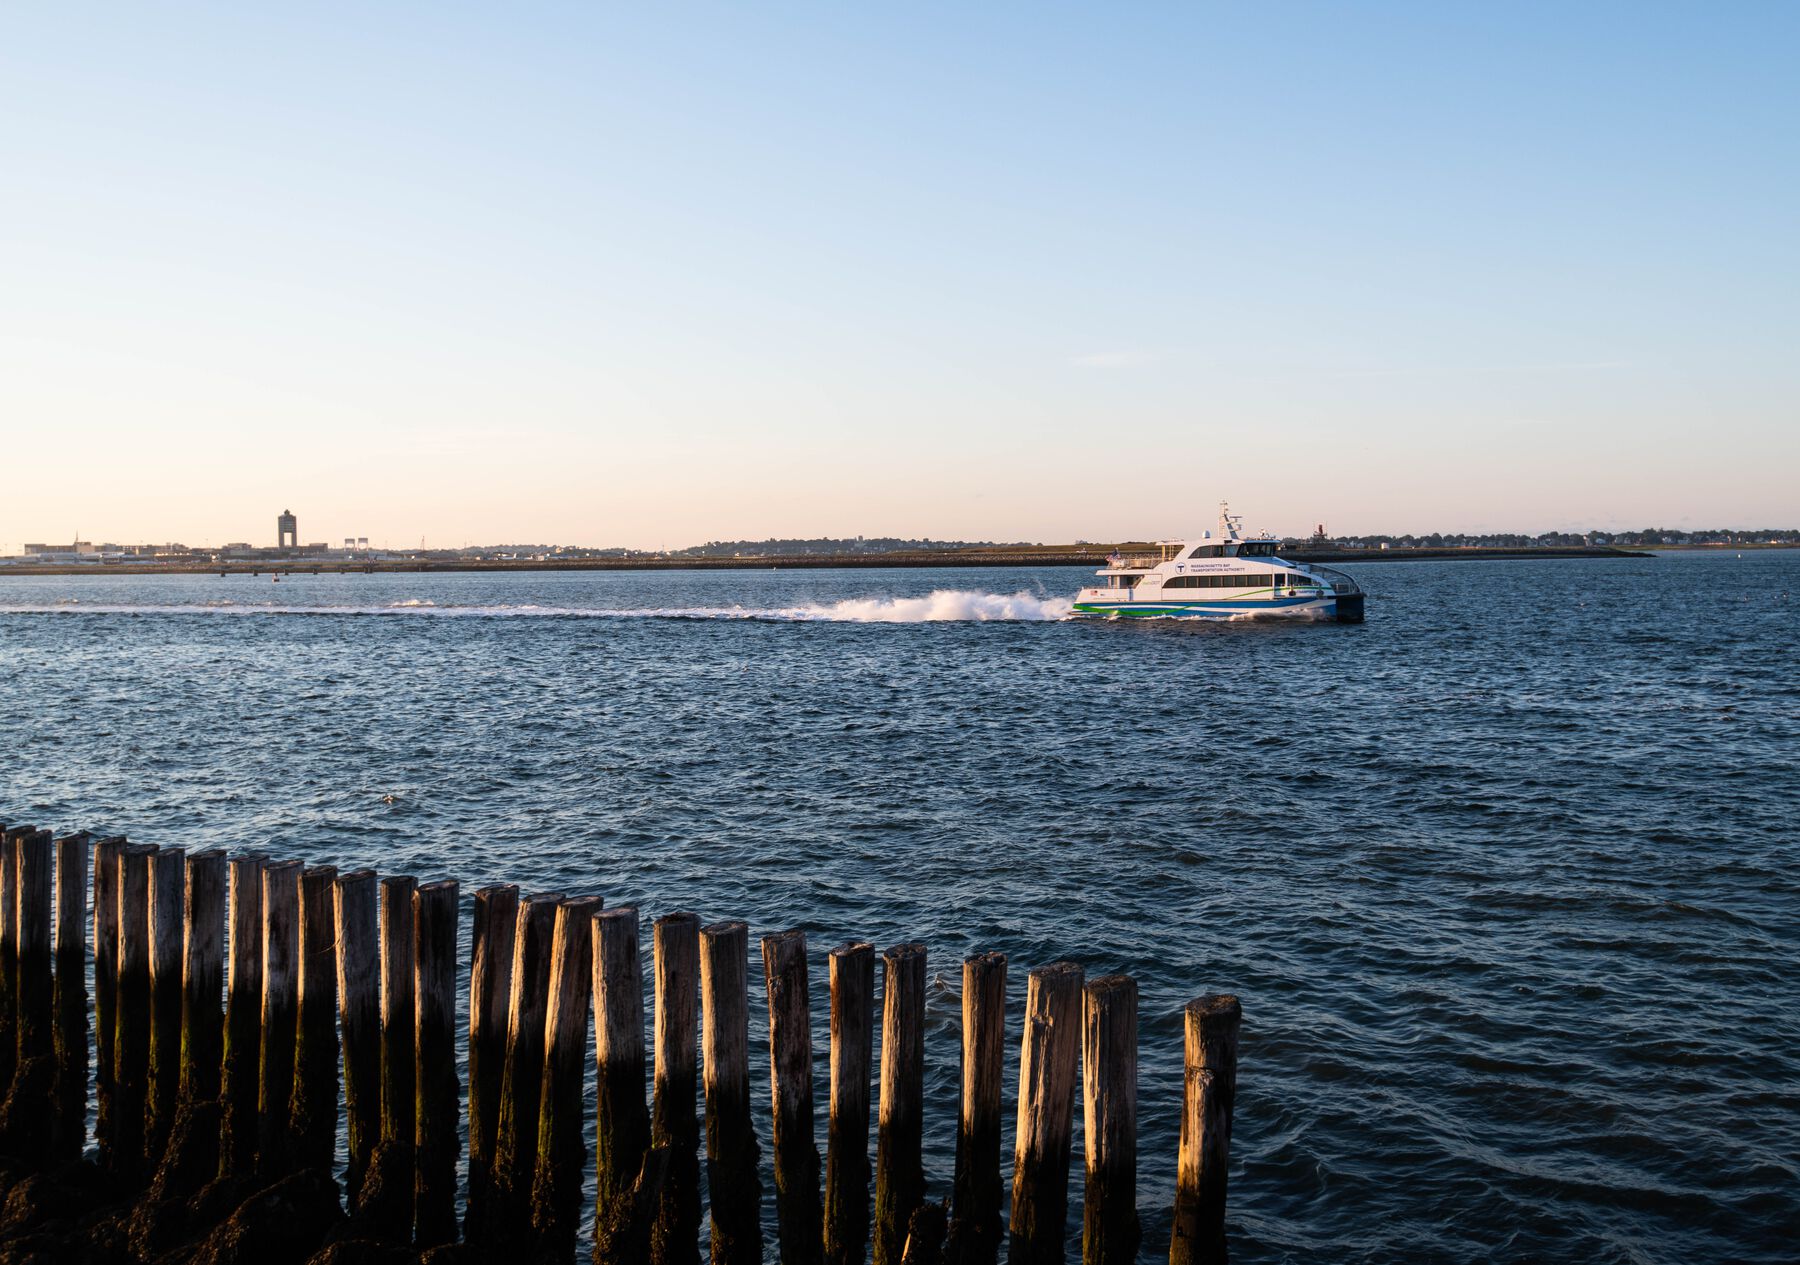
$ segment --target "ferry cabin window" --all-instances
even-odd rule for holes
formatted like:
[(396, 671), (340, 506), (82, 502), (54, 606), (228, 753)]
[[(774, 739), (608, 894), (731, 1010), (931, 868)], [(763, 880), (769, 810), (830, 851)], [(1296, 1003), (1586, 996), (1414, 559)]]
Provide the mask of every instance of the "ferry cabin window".
[(1274, 555), (1274, 544), (1265, 542), (1263, 543), (1246, 543), (1239, 545), (1238, 556), (1254, 556), (1265, 557)]
[(1163, 588), (1215, 588), (1238, 589), (1267, 587), (1273, 584), (1275, 577), (1273, 573), (1242, 573), (1238, 574), (1191, 575), (1170, 577), (1164, 581)]
[(1201, 545), (1193, 548), (1187, 556), (1193, 558), (1217, 557), (1222, 556), (1222, 547), (1217, 545)]

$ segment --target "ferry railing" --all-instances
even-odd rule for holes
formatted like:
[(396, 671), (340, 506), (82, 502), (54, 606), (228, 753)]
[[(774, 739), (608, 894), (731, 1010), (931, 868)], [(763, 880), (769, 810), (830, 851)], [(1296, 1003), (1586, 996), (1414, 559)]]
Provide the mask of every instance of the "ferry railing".
[(1308, 569), (1309, 573), (1325, 579), (1336, 594), (1353, 594), (1362, 592), (1359, 585), (1348, 575), (1333, 568), (1315, 565), (1311, 565)]

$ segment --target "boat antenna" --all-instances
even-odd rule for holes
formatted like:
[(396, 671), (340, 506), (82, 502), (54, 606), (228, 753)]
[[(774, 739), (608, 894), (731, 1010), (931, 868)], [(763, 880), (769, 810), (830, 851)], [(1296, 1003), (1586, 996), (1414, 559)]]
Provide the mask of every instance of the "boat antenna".
[(1233, 540), (1239, 539), (1239, 531), (1242, 521), (1242, 516), (1232, 515), (1229, 511), (1228, 503), (1220, 501), (1220, 532), (1226, 539)]

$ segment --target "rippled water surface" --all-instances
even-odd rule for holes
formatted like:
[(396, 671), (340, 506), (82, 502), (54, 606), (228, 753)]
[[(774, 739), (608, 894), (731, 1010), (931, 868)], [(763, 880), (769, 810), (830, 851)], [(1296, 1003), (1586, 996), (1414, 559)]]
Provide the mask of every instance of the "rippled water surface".
[(148, 843), (239, 846), (418, 875), (600, 894), (653, 915), (678, 908), (811, 933), (816, 1047), (824, 1057), (825, 948), (846, 938), (926, 941), (932, 956), (926, 1128), (934, 1195), (948, 1187), (955, 1106), (958, 960), (974, 949), (1006, 950), (1015, 1039), (1026, 969), (1064, 956), (1142, 985), (1141, 1160), (1147, 1260), (1166, 1251), (1180, 1076), (1180, 1005), (1203, 991), (1239, 992), (1245, 1016), (1229, 1222), (1237, 1260), (1791, 1261), (1800, 1238), (1800, 655), (1800, 553), (1623, 560), (1373, 564), (1356, 569), (1371, 597), (1365, 626), (1272, 622), (1113, 624), (1061, 619), (1082, 571), (723, 572), (668, 574), (0, 578), (0, 819), (125, 834)]

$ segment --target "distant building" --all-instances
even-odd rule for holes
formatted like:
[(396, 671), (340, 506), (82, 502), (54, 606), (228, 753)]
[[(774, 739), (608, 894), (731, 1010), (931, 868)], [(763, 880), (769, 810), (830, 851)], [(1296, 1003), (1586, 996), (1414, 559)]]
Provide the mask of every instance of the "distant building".
[(296, 549), (299, 545), (296, 516), (289, 510), (284, 510), (278, 518), (278, 549)]

